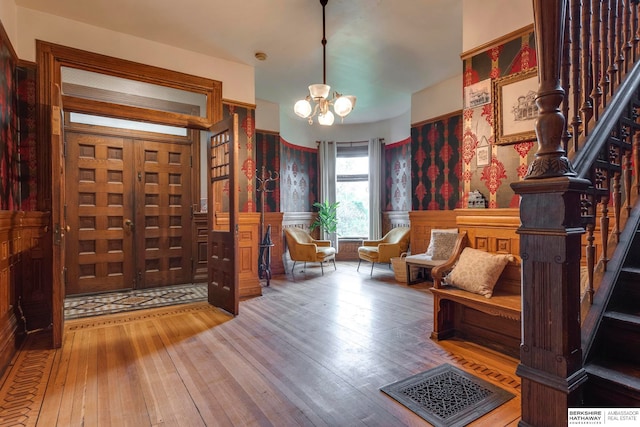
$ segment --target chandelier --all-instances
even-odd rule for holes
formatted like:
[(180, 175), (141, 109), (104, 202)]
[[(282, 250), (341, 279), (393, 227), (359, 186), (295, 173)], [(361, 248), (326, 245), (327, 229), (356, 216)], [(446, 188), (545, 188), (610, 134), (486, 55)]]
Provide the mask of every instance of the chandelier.
[(313, 124), (313, 119), (316, 115), (319, 124), (327, 126), (331, 126), (334, 122), (334, 116), (328, 107), (332, 106), (335, 113), (342, 118), (346, 116), (353, 110), (356, 100), (355, 96), (338, 94), (338, 92), (334, 92), (332, 98), (329, 98), (331, 88), (326, 83), (326, 46), (327, 42), (325, 34), (325, 6), (329, 0), (319, 0), (322, 6), (323, 20), (323, 37), (322, 41), (323, 51), (323, 84), (313, 84), (308, 87), (309, 91), (309, 95), (295, 103), (294, 107), (294, 111), (299, 117), (308, 118), (309, 125)]

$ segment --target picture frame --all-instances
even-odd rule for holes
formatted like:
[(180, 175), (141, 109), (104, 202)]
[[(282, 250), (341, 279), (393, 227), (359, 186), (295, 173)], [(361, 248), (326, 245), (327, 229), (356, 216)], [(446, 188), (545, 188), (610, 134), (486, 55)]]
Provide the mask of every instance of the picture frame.
[(538, 108), (535, 102), (538, 88), (537, 67), (493, 80), (494, 137), (494, 143), (500, 145), (513, 144), (518, 142), (536, 140), (535, 123), (538, 116)]
[(482, 146), (478, 146), (476, 149), (476, 165), (477, 167), (481, 167), (488, 166), (490, 163), (490, 147), (489, 145), (486, 145)]
[(464, 89), (464, 108), (467, 109), (475, 108), (483, 105), (491, 103), (491, 93), (492, 89), (491, 84), (491, 79), (489, 78), (467, 86)]

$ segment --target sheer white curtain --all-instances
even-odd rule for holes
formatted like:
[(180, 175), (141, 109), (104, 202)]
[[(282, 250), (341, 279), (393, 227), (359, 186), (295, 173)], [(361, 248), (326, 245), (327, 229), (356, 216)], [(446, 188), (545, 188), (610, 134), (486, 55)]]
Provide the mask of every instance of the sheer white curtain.
[(381, 195), (381, 175), (382, 165), (381, 161), (382, 155), (382, 145), (385, 139), (379, 138), (371, 138), (368, 144), (369, 168), (369, 196), (370, 238), (373, 240), (380, 239), (382, 235)]
[[(334, 204), (336, 200), (336, 168), (337, 144), (332, 141), (319, 141), (318, 151), (320, 172), (320, 193), (319, 202), (327, 201)], [(321, 235), (321, 239), (330, 239), (333, 243), (337, 252), (338, 250), (338, 238), (337, 233), (331, 233), (327, 235), (322, 230)]]

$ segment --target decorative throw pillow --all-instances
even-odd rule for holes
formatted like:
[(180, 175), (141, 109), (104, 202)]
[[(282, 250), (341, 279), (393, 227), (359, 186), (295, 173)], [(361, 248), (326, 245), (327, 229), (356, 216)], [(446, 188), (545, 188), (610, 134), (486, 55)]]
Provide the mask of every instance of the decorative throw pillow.
[(505, 266), (514, 256), (508, 255), (493, 254), (468, 247), (462, 252), (457, 263), (453, 269), (445, 278), (445, 282), (448, 284), (470, 292), (482, 295), (489, 299), (492, 295), (494, 287)]
[(458, 229), (432, 229), (431, 231), (431, 235), (428, 247), (426, 253), (426, 255), (431, 256), (433, 260), (434, 244), (435, 244), (434, 239), (434, 233), (438, 234), (439, 233), (452, 233), (457, 235), (458, 231)]
[(432, 233), (433, 251), (432, 260), (445, 260), (451, 256), (456, 242), (458, 238), (458, 233), (456, 233), (437, 231), (439, 232)]

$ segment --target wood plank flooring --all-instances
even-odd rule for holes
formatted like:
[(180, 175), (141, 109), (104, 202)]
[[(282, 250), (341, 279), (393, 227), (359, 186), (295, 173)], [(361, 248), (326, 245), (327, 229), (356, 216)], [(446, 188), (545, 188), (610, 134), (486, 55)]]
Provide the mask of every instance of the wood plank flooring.
[(514, 393), (516, 397), (470, 425), (475, 426), (516, 426), (520, 418), (520, 379), (515, 375), (517, 361), (467, 342), (453, 340), (436, 343), (428, 338), (432, 328), (432, 299), (426, 284), (409, 287), (395, 283), (391, 269), (376, 267), (372, 278), (367, 267), (356, 273), (356, 263), (338, 262), (337, 272), (328, 267), (322, 277), (319, 266), (308, 265), (307, 271), (273, 278), (261, 297), (241, 302), (240, 315), (234, 318), (204, 302), (67, 321), (63, 347), (59, 350), (47, 349), (47, 336), (32, 334), (3, 377), (0, 392), (0, 425), (53, 426), (424, 426), (429, 424), (378, 390), (382, 386), (447, 362)]

